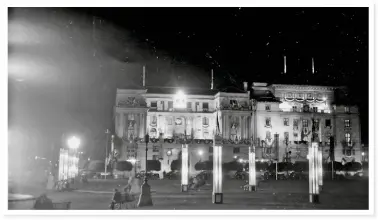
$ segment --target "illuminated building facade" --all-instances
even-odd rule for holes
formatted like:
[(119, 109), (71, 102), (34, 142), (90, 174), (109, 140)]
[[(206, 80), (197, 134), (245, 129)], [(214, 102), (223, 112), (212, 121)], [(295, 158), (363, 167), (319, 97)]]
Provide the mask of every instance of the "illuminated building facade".
[(228, 162), (235, 159), (248, 161), (248, 150), (252, 141), (256, 148), (256, 161), (267, 160), (291, 161), (306, 160), (308, 145), (314, 132), (323, 150), (323, 157), (326, 161), (329, 155), (330, 135), (335, 137), (335, 161), (361, 161), (360, 128), (358, 109), (354, 106), (336, 105), (334, 95), (337, 88), (320, 86), (290, 85), (255, 83), (249, 88), (246, 82), (243, 89), (235, 89), (224, 92), (211, 89), (145, 87), (134, 89), (117, 89), (116, 104), (114, 108), (116, 137), (122, 138), (122, 146), (116, 146), (118, 153), (118, 160), (129, 160), (136, 159), (137, 171), (145, 170), (145, 134), (149, 133), (150, 139), (148, 146), (148, 160), (161, 160), (161, 171), (169, 172), (172, 161), (178, 159), (182, 148), (182, 144), (187, 143), (189, 147), (189, 174), (195, 172), (194, 165), (200, 161), (212, 160), (213, 154), (213, 138), (215, 133), (217, 116), (223, 143), (223, 162)]

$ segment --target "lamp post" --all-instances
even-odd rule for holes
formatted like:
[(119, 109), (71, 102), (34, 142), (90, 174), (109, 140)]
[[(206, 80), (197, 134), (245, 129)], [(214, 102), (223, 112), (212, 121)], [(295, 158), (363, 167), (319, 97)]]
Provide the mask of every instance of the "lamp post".
[(147, 156), (148, 149), (148, 145), (149, 141), (150, 138), (148, 133), (147, 135), (146, 133), (145, 138), (146, 147), (145, 152), (145, 156), (146, 160), (145, 158), (146, 162), (145, 160), (146, 178), (147, 176), (147, 158), (148, 154)]

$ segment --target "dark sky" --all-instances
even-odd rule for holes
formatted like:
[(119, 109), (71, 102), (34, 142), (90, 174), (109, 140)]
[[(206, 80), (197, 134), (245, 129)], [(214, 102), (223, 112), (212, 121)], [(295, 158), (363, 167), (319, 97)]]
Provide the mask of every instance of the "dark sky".
[[(63, 135), (77, 134), (82, 138), (84, 150), (92, 152), (94, 158), (102, 154), (106, 128), (113, 129), (112, 114), (116, 89), (141, 83), (142, 66), (147, 65), (147, 84), (156, 86), (173, 85), (178, 76), (185, 80), (187, 85), (199, 87), (209, 87), (210, 70), (214, 69), (217, 87), (221, 89), (227, 86), (242, 87), (242, 81), (260, 81), (276, 83), (331, 85), (335, 86), (344, 85), (350, 89), (350, 95), (356, 100), (361, 112), (363, 142), (368, 143), (368, 8), (79, 8), (51, 9), (35, 8), (14, 8), (9, 10), (9, 129), (16, 135), (26, 137), (25, 143), (36, 152), (45, 153), (47, 148), (51, 149), (52, 144), (59, 145)], [(287, 55), (287, 74), (283, 76), (283, 55)], [(315, 60), (316, 75), (311, 74), (311, 57)], [(93, 15), (97, 16), (93, 25)]]

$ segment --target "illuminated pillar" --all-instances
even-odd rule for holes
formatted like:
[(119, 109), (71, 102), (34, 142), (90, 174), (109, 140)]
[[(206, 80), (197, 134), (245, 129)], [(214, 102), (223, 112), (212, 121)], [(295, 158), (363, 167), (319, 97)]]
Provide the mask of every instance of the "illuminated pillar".
[(319, 147), (318, 152), (318, 170), (319, 178), (318, 176), (319, 180), (319, 192), (322, 191), (323, 185), (323, 175), (322, 160), (322, 149), (323, 148)]
[(256, 166), (255, 159), (255, 146), (251, 146), (253, 147), (249, 147), (249, 191), (257, 191), (256, 186), (256, 169), (255, 164)]
[(309, 162), (309, 197), (310, 203), (319, 203), (319, 178), (318, 159), (318, 154), (319, 156), (318, 149), (318, 143), (314, 142), (309, 145), (309, 152), (308, 156)]
[(213, 146), (213, 185), (212, 202), (216, 204), (221, 204), (223, 203), (222, 182), (223, 173), (222, 172), (222, 139), (219, 135), (215, 135), (214, 137)]
[(182, 147), (182, 166), (181, 179), (181, 191), (183, 192), (187, 192), (188, 190), (188, 178), (189, 174), (188, 169), (188, 144), (183, 144)]

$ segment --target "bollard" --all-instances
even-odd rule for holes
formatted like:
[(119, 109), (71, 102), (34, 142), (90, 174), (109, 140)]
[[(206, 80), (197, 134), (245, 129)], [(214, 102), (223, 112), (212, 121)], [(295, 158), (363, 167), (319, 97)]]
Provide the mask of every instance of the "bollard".
[(139, 207), (148, 206), (153, 206), (151, 195), (151, 192), (150, 187), (147, 182), (147, 178), (145, 178), (144, 181), (143, 185), (141, 187), (141, 192), (137, 206)]

